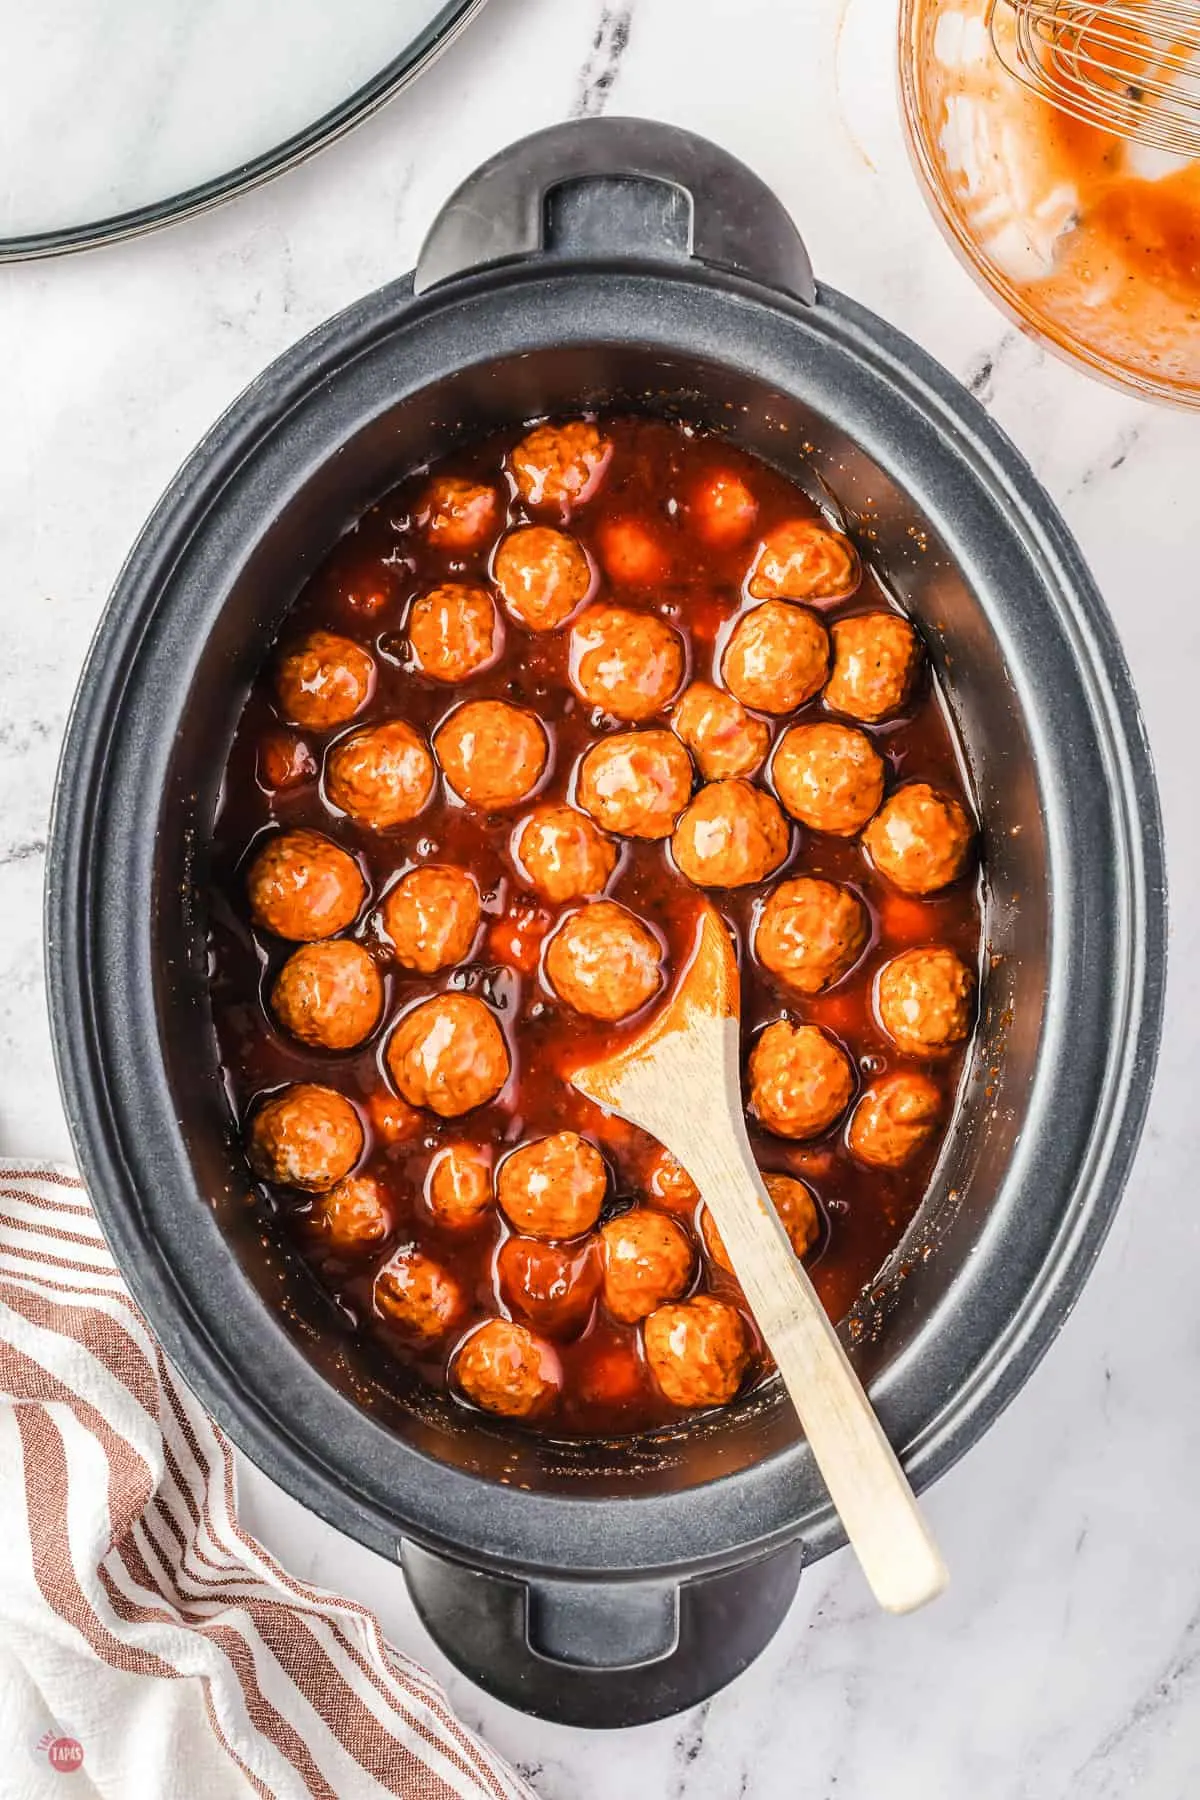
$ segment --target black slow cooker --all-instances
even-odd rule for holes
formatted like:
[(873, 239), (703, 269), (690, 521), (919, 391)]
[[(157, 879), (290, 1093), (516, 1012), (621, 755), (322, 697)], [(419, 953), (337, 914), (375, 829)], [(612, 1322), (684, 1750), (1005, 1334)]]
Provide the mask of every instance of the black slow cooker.
[(772, 193), (740, 163), (700, 139), (658, 124), (614, 119), (556, 127), (517, 144), (470, 177), (433, 224), (415, 273), (353, 305), (278, 360), (218, 422), (169, 487), (121, 573), (81, 680), (60, 770), (48, 870), (46, 953), (60, 1077), (78, 1157), (116, 1257), (173, 1363), (246, 1453), (306, 1506), (401, 1565), (436, 1642), (477, 1682), (517, 1707), (576, 1724), (628, 1724), (667, 1714), (712, 1693), (757, 1655), (787, 1610), (802, 1564), (836, 1549), (842, 1537), (789, 1405), (769, 1388), (704, 1426), (595, 1448), (550, 1443), (418, 1405), (386, 1426), (325, 1376), (312, 1304), (283, 1267), (221, 1231), (214, 1206), (249, 1189), (219, 1080), (206, 981), (206, 868), (218, 783), (244, 695), (299, 587), (342, 532), (403, 474), (472, 436), (541, 415), (615, 406), (692, 419), (758, 454), (831, 503), (922, 626), (957, 721), (985, 834), (989, 971), (981, 1026), (948, 1144), (912, 1231), (845, 1326), (856, 1364), (915, 1484), (927, 1485), (981, 1434), (1023, 1382), (1073, 1304), (1111, 1220), (1143, 1120), (1159, 1029), (1164, 970), (1163, 858), (1155, 786), (1135, 699), (1111, 623), (1062, 520), (1015, 449), (969, 396), (918, 348), (847, 298), (815, 285), (801, 239)]

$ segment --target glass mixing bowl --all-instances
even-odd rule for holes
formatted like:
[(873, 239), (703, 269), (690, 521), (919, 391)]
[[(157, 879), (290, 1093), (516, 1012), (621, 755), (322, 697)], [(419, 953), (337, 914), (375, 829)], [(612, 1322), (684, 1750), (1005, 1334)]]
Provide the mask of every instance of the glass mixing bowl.
[[(1191, 406), (1200, 406), (1200, 163), (1141, 148), (1067, 117), (1029, 92), (1005, 68), (988, 32), (989, 0), (901, 0), (899, 79), (910, 151), (935, 214), (969, 270), (1023, 328), (1094, 373), (1141, 394)], [(1000, 4), (996, 30), (1012, 32), (1012, 15)]]

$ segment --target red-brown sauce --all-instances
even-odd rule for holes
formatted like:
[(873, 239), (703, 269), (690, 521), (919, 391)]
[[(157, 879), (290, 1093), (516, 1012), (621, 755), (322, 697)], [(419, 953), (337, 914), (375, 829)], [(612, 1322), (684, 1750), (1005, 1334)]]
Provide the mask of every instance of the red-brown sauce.
[[(561, 1130), (579, 1131), (602, 1151), (610, 1176), (602, 1223), (647, 1198), (647, 1175), (658, 1147), (642, 1133), (603, 1115), (570, 1087), (569, 1072), (643, 1026), (649, 1009), (617, 1026), (581, 1017), (558, 1002), (539, 971), (540, 944), (561, 911), (520, 887), (508, 849), (513, 827), (529, 806), (487, 816), (462, 805), (440, 785), (416, 822), (381, 834), (359, 828), (325, 801), (319, 775), (327, 745), (345, 732), (301, 732), (280, 720), (269, 663), (249, 696), (228, 761), (216, 831), (211, 935), (212, 1005), (230, 1104), (243, 1127), (261, 1096), (294, 1081), (337, 1087), (361, 1109), (367, 1142), (358, 1170), (379, 1176), (397, 1222), (388, 1239), (364, 1255), (340, 1256), (306, 1228), (312, 1197), (259, 1183), (262, 1226), (306, 1262), (386, 1377), (398, 1360), (443, 1387), (453, 1347), (478, 1319), (498, 1314), (552, 1323), (565, 1378), (560, 1398), (535, 1424), (553, 1435), (610, 1435), (641, 1431), (684, 1416), (657, 1389), (645, 1361), (640, 1327), (612, 1320), (598, 1296), (596, 1235), (548, 1253), (502, 1250), (513, 1234), (494, 1204), (470, 1233), (440, 1230), (421, 1196), (438, 1145), (463, 1139), (493, 1144), (496, 1160), (517, 1143)], [(736, 934), (741, 962), (744, 1045), (770, 1020), (821, 1024), (849, 1050), (860, 1084), (890, 1068), (920, 1066), (941, 1085), (948, 1119), (963, 1051), (916, 1065), (897, 1054), (872, 1015), (872, 978), (888, 956), (917, 944), (950, 944), (975, 968), (980, 944), (976, 870), (929, 899), (905, 898), (879, 879), (858, 842), (793, 829), (789, 860), (763, 885), (710, 893)], [(411, 598), (442, 580), (487, 580), (493, 542), (467, 553), (434, 546), (415, 522), (427, 471), (388, 494), (339, 544), (302, 592), (280, 640), (284, 648), (315, 628), (354, 638), (376, 657), (377, 686), (353, 726), (399, 715), (429, 740), (440, 721), (466, 699), (503, 697), (537, 712), (552, 739), (552, 766), (535, 800), (568, 799), (580, 755), (605, 733), (632, 728), (595, 713), (568, 686), (566, 630), (534, 636), (508, 621), (501, 660), (453, 687), (414, 672), (404, 629)], [(637, 519), (653, 532), (667, 558), (650, 587), (622, 586), (611, 598), (667, 618), (687, 640), (690, 678), (710, 679), (723, 628), (746, 604), (742, 587), (759, 537), (778, 521), (819, 515), (781, 473), (701, 432), (649, 420), (604, 421), (614, 454), (597, 494), (572, 511), (567, 527), (595, 556), (607, 521)], [(376, 957), (386, 985), (382, 1023), (360, 1049), (333, 1055), (291, 1041), (272, 1020), (266, 996), (294, 946), (252, 928), (245, 893), (246, 866), (265, 833), (302, 824), (324, 833), (355, 855), (369, 882), (369, 896), (350, 932)], [(898, 1171), (866, 1170), (847, 1154), (844, 1117), (820, 1140), (798, 1144), (749, 1125), (760, 1167), (804, 1178), (820, 1202), (821, 1240), (806, 1262), (832, 1317), (843, 1317), (903, 1234), (925, 1191), (943, 1132)], [(491, 1007), (508, 1043), (514, 1074), (497, 1100), (457, 1120), (421, 1114), (414, 1135), (391, 1145), (372, 1132), (366, 1103), (392, 1093), (382, 1052), (395, 1019), (419, 998), (468, 991)], [(785, 994), (747, 947), (755, 906), (776, 882), (803, 873), (849, 884), (869, 908), (872, 940), (852, 971), (829, 991), (806, 1000)], [(377, 900), (398, 875), (422, 861), (462, 864), (478, 879), (484, 918), (469, 960), (430, 977), (397, 966), (374, 920)], [(435, 1352), (413, 1353), (377, 1313), (371, 1296), (376, 1272), (405, 1244), (414, 1244), (452, 1271), (468, 1296), (468, 1317)], [(668, 975), (680, 969), (693, 937), (698, 894), (673, 867), (663, 841), (626, 840), (606, 893), (651, 926), (665, 947)], [(888, 786), (916, 776), (966, 800), (959, 756), (936, 685), (925, 670), (902, 716), (867, 730), (888, 765)], [(688, 496), (714, 470), (735, 471), (758, 500), (757, 530), (746, 543), (712, 549), (689, 526)], [(528, 518), (503, 467), (516, 433), (476, 443), (438, 470), (494, 482), (512, 498), (499, 530)], [(706, 1256), (695, 1219), (681, 1221), (697, 1243), (696, 1289), (742, 1304), (736, 1281)], [(869, 571), (851, 600), (821, 611), (826, 621), (892, 604)], [(498, 1269), (524, 1270), (532, 1301), (521, 1313), (502, 1301)], [(795, 720), (824, 717), (820, 695), (793, 715), (769, 721), (774, 739)], [(555, 1314), (555, 1282), (568, 1266), (576, 1288), (570, 1306)], [(769, 1371), (757, 1346), (742, 1391)]]

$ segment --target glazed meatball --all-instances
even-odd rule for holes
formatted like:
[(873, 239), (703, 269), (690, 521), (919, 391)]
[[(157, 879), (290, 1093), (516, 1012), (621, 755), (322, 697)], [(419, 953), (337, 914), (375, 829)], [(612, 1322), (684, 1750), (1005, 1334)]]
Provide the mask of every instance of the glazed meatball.
[(758, 1038), (749, 1060), (750, 1100), (753, 1111), (766, 1129), (786, 1138), (805, 1139), (820, 1136), (841, 1116), (853, 1095), (855, 1083), (853, 1068), (844, 1050), (818, 1027), (779, 1021), (768, 1026)]
[(703, 541), (715, 548), (732, 547), (748, 537), (757, 519), (758, 507), (755, 497), (742, 479), (730, 471), (717, 470), (706, 476), (696, 489), (691, 499), (690, 518)]
[(570, 646), (570, 674), (572, 685), (583, 698), (621, 721), (640, 722), (662, 711), (677, 691), (684, 676), (685, 660), (683, 643), (678, 633), (656, 616), (610, 605), (589, 606), (572, 627)]
[(497, 1176), (498, 1204), (513, 1227), (524, 1235), (547, 1239), (571, 1239), (591, 1229), (599, 1218), (607, 1187), (607, 1172), (599, 1151), (575, 1132), (563, 1131), (523, 1145), (503, 1159)]
[(858, 959), (868, 938), (868, 918), (862, 902), (850, 890), (825, 880), (803, 877), (781, 883), (765, 900), (754, 934), (754, 951), (765, 967), (796, 993), (816, 994), (842, 978)]
[(434, 737), (434, 749), (451, 788), (461, 799), (484, 810), (502, 809), (521, 803), (533, 790), (543, 775), (549, 753), (545, 730), (533, 714), (503, 701), (479, 700), (459, 707), (439, 728)]
[(831, 603), (843, 601), (855, 592), (861, 580), (861, 567), (857, 552), (849, 539), (815, 520), (789, 521), (773, 529), (764, 540), (747, 585), (752, 598)]
[(392, 1222), (390, 1209), (380, 1183), (371, 1175), (346, 1177), (318, 1198), (309, 1217), (309, 1228), (323, 1237), (334, 1250), (344, 1256), (373, 1249), (389, 1234)]
[(433, 544), (450, 551), (460, 551), (479, 547), (495, 534), (500, 522), (500, 508), (496, 492), (490, 486), (452, 475), (442, 475), (432, 481), (416, 513), (417, 520)]
[(447, 582), (419, 596), (414, 602), (408, 618), (408, 638), (420, 672), (444, 684), (464, 681), (496, 660), (502, 644), (500, 623), (490, 594), (480, 586)]
[(274, 982), (270, 1005), (280, 1025), (294, 1037), (311, 1046), (337, 1051), (351, 1049), (369, 1036), (378, 1021), (383, 1003), (383, 983), (373, 959), (361, 945), (342, 938), (303, 945), (291, 955)]
[(881, 1026), (901, 1051), (914, 1056), (933, 1056), (947, 1052), (967, 1039), (972, 1024), (975, 976), (954, 950), (944, 946), (906, 950), (882, 967), (876, 981), (876, 1009)]
[(684, 1302), (661, 1306), (645, 1321), (644, 1340), (647, 1359), (660, 1389), (671, 1403), (680, 1407), (711, 1407), (725, 1404), (735, 1396), (749, 1360), (751, 1346), (744, 1319), (732, 1304), (702, 1293)]
[(517, 1235), (506, 1239), (495, 1260), (500, 1291), (507, 1306), (540, 1331), (553, 1338), (566, 1339), (578, 1336), (590, 1322), (600, 1278), (595, 1240), (589, 1237), (581, 1246), (567, 1247)]
[(740, 779), (712, 782), (701, 789), (679, 820), (671, 841), (672, 855), (681, 872), (697, 886), (729, 888), (762, 882), (787, 859), (791, 832), (777, 803), (769, 794)]
[(879, 721), (899, 711), (907, 699), (920, 658), (921, 642), (910, 622), (893, 612), (874, 612), (835, 622), (831, 628), (833, 651), (832, 672), (825, 691), (825, 703), (834, 710), (869, 723)]
[(262, 1103), (253, 1115), (246, 1150), (252, 1168), (261, 1178), (312, 1193), (331, 1189), (351, 1171), (363, 1151), (364, 1133), (356, 1110), (343, 1095), (328, 1087), (306, 1083), (291, 1085)]
[(360, 825), (377, 830), (387, 830), (412, 821), (422, 811), (432, 795), (436, 776), (433, 758), (419, 734), (403, 720), (396, 719), (360, 729), (339, 740), (330, 750), (326, 761), (325, 788), (330, 802)]
[(940, 1118), (943, 1103), (937, 1083), (921, 1072), (899, 1071), (882, 1077), (866, 1090), (852, 1114), (847, 1133), (847, 1144), (856, 1160), (872, 1168), (899, 1169), (929, 1140)]
[(866, 735), (853, 728), (832, 723), (793, 725), (781, 738), (773, 760), (771, 774), (782, 805), (795, 818), (815, 831), (841, 836), (853, 836), (871, 819), (882, 799), (886, 765)]
[(380, 911), (382, 925), (401, 965), (427, 975), (459, 963), (469, 954), (479, 923), (481, 911), (479, 891), (472, 876), (457, 866), (425, 864), (410, 871), (385, 895)]
[(559, 425), (545, 424), (535, 428), (510, 452), (510, 466), (522, 499), (530, 507), (556, 508), (565, 518), (573, 507), (591, 498), (599, 486), (611, 456), (611, 442), (603, 436), (595, 424), (581, 420)]
[(603, 828), (624, 836), (654, 839), (668, 838), (691, 793), (693, 772), (689, 755), (675, 735), (663, 729), (613, 734), (596, 742), (584, 757), (578, 769), (578, 801)]
[(958, 801), (923, 782), (910, 782), (897, 789), (888, 799), (865, 831), (863, 841), (876, 867), (895, 886), (907, 894), (926, 895), (947, 886), (964, 871), (972, 836), (971, 821)]
[(617, 1021), (634, 1014), (660, 990), (663, 977), (661, 948), (656, 938), (634, 915), (613, 902), (597, 900), (570, 914), (549, 941), (543, 958), (546, 977), (557, 996), (573, 1010), (598, 1019)]
[(685, 1214), (692, 1214), (700, 1197), (699, 1190), (685, 1169), (669, 1151), (662, 1149), (655, 1159), (648, 1174), (648, 1190), (655, 1203), (669, 1211)]
[(465, 1308), (464, 1294), (454, 1275), (433, 1258), (413, 1248), (407, 1248), (397, 1253), (379, 1272), (374, 1283), (374, 1302), (376, 1310), (386, 1322), (414, 1344), (428, 1346), (445, 1337), (462, 1318)]
[(603, 1282), (604, 1302), (611, 1316), (624, 1323), (633, 1323), (648, 1316), (657, 1307), (680, 1296), (689, 1286), (695, 1260), (692, 1245), (685, 1231), (670, 1218), (655, 1210), (636, 1208), (604, 1225), (601, 1232), (604, 1271)]
[(375, 669), (371, 655), (354, 641), (326, 631), (316, 631), (281, 656), (276, 673), (276, 693), (283, 714), (289, 721), (306, 729), (325, 731), (347, 722), (368, 702), (374, 687)]
[(536, 891), (555, 904), (601, 893), (615, 869), (618, 854), (616, 846), (586, 815), (563, 803), (542, 805), (521, 822), (512, 835), (512, 854), (519, 873)]
[[(765, 1173), (763, 1179), (770, 1199), (791, 1243), (795, 1255), (802, 1260), (815, 1245), (820, 1237), (820, 1217), (814, 1196), (805, 1183), (785, 1174)], [(732, 1263), (712, 1214), (706, 1207), (701, 1216), (701, 1226), (705, 1244), (711, 1259), (729, 1273), (733, 1273)]]
[(350, 855), (325, 836), (307, 829), (293, 829), (270, 837), (252, 861), (246, 878), (251, 915), (256, 926), (291, 941), (309, 942), (330, 937), (346, 928), (355, 918), (366, 895), (366, 885), (358, 865)]
[(508, 1080), (511, 1064), (503, 1034), (488, 1008), (472, 995), (450, 993), (424, 1001), (403, 1016), (388, 1043), (385, 1060), (401, 1097), (412, 1105), (430, 1109), (443, 1117), (457, 1117), (495, 1098)]
[(751, 717), (736, 698), (701, 680), (690, 685), (673, 710), (672, 727), (691, 752), (703, 776), (709, 781), (754, 775), (764, 761), (770, 741), (770, 730), (763, 721)]
[(427, 1172), (424, 1192), (428, 1208), (440, 1226), (454, 1230), (467, 1229), (477, 1224), (490, 1213), (493, 1194), (492, 1161), (490, 1150), (478, 1145), (464, 1142), (445, 1145), (435, 1153)]
[(507, 535), (496, 552), (492, 574), (509, 614), (528, 629), (537, 632), (553, 631), (561, 626), (592, 589), (592, 570), (583, 546), (567, 532), (543, 526), (523, 526)]
[(809, 608), (774, 599), (757, 606), (742, 615), (731, 634), (721, 662), (721, 673), (726, 686), (743, 705), (767, 714), (786, 714), (798, 708), (819, 691), (826, 679), (829, 657), (829, 639), (824, 624)]
[(465, 1397), (484, 1410), (508, 1417), (527, 1417), (548, 1407), (562, 1387), (562, 1370), (558, 1356), (550, 1345), (521, 1324), (495, 1317), (482, 1324), (467, 1337), (455, 1356), (451, 1374)]
[(670, 574), (670, 557), (665, 547), (653, 533), (636, 519), (618, 519), (605, 522), (599, 530), (600, 559), (610, 580), (619, 585), (648, 586), (665, 581)]

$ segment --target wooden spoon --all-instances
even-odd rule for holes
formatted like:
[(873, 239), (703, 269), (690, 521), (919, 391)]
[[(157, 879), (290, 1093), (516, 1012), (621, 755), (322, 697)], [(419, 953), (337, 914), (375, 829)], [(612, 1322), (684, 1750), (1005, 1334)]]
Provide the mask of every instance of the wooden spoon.
[(715, 908), (705, 904), (690, 959), (672, 995), (644, 1031), (611, 1056), (572, 1073), (573, 1084), (595, 1103), (652, 1134), (676, 1157), (699, 1188), (722, 1237), (742, 1289), (787, 1389), (844, 1527), (878, 1602), (890, 1612), (905, 1613), (936, 1597), (947, 1583), (947, 1572), (905, 1475), (773, 1207), (751, 1153), (744, 1120), (740, 1075), (738, 970), (730, 936)]

